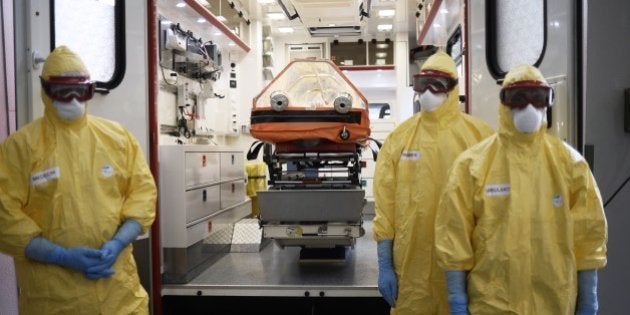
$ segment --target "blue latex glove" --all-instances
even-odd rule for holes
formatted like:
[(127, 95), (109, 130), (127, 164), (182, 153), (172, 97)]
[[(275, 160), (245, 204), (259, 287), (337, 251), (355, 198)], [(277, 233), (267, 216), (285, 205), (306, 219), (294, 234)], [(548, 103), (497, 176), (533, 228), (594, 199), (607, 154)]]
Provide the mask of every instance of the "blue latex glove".
[(446, 272), (446, 278), (448, 294), (448, 301), (451, 315), (469, 315), (468, 308), (468, 297), (466, 287), (466, 279), (467, 275), (465, 271), (461, 270), (450, 270)]
[(25, 256), (31, 259), (46, 263), (58, 265), (71, 268), (77, 271), (85, 273), (90, 268), (97, 265), (101, 262), (101, 258), (102, 254), (100, 250), (93, 249), (85, 247), (75, 247), (65, 248), (42, 237), (35, 237), (30, 241), (25, 250)]
[(132, 219), (128, 219), (120, 226), (113, 238), (105, 243), (100, 249), (101, 255), (101, 261), (100, 263), (89, 268), (86, 273), (86, 277), (93, 279), (108, 277), (114, 274), (116, 272), (112, 268), (122, 250), (127, 247), (130, 243), (136, 239), (141, 232), (142, 228), (138, 222)]
[(393, 240), (382, 240), (377, 242), (377, 250), (379, 270), (378, 283), (379, 292), (391, 307), (395, 307), (395, 301), (397, 298), (397, 292), (398, 288), (397, 277), (393, 269), (392, 249), (393, 245)]
[(578, 271), (578, 293), (576, 309), (576, 315), (593, 315), (597, 314), (598, 309), (597, 286), (597, 269), (591, 269), (589, 270), (584, 270)]

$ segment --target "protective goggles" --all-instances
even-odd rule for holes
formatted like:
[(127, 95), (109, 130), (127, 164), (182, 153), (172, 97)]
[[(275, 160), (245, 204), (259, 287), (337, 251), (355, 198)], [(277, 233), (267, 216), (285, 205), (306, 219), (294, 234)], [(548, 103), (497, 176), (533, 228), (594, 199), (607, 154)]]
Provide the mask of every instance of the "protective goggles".
[(500, 97), (501, 103), (511, 108), (516, 108), (521, 109), (526, 107), (530, 104), (537, 108), (545, 108), (553, 104), (554, 96), (553, 90), (550, 86), (538, 81), (522, 81), (503, 88), (500, 92)]
[(68, 102), (75, 98), (79, 101), (85, 101), (90, 99), (93, 97), (95, 89), (95, 83), (90, 80), (88, 76), (53, 76), (46, 80), (44, 80), (40, 75), (40, 81), (43, 89), (50, 98), (57, 101)]
[(457, 84), (458, 80), (453, 78), (448, 74), (440, 71), (430, 70), (425, 70), (418, 74), (414, 75), (414, 85), (413, 87), (414, 91), (422, 93), (426, 91), (427, 89), (434, 93), (446, 93), (452, 90)]

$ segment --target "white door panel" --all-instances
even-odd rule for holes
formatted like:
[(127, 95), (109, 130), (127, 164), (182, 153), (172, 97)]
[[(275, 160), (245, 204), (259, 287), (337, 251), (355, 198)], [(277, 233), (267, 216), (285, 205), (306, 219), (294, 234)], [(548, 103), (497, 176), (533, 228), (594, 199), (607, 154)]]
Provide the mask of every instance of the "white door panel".
[(26, 52), (28, 77), (28, 103), (25, 114), (29, 122), (42, 116), (44, 111), (44, 106), (40, 96), (41, 91), (39, 77), (41, 73), (43, 59), (46, 58), (50, 51), (50, 1), (44, 0), (26, 0), (26, 14), (28, 14), (26, 21), (27, 28), (26, 39), (27, 50)]

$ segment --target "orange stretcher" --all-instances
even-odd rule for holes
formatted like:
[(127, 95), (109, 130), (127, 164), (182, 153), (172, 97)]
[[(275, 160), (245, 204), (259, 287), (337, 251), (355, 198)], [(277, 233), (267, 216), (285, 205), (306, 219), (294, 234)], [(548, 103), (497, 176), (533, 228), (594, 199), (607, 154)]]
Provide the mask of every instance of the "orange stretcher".
[(325, 140), (335, 143), (347, 144), (349, 143), (364, 144), (370, 136), (368, 109), (368, 103), (365, 97), (340, 70), (335, 64), (328, 60), (297, 60), (291, 62), (254, 98), (251, 116), (251, 132), (252, 136), (264, 142), (277, 143), (296, 141), (303, 142)]

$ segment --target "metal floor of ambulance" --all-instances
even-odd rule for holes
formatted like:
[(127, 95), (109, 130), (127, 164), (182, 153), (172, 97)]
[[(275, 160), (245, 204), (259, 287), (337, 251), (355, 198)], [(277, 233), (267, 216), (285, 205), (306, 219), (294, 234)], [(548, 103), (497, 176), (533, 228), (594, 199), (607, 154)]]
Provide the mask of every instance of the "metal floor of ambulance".
[(362, 314), (387, 314), (389, 309), (381, 297), (377, 287), (378, 271), (376, 245), (372, 233), (372, 215), (364, 215), (363, 227), (366, 233), (357, 240), (354, 248), (347, 248), (345, 261), (299, 262), (300, 248), (296, 247), (279, 248), (275, 243), (268, 243), (259, 252), (247, 253), (227, 253), (187, 284), (164, 284), (162, 291), (165, 313), (184, 313), (241, 314), (256, 310), (271, 310), (275, 313), (302, 314), (312, 314), (351, 313), (362, 310)]

